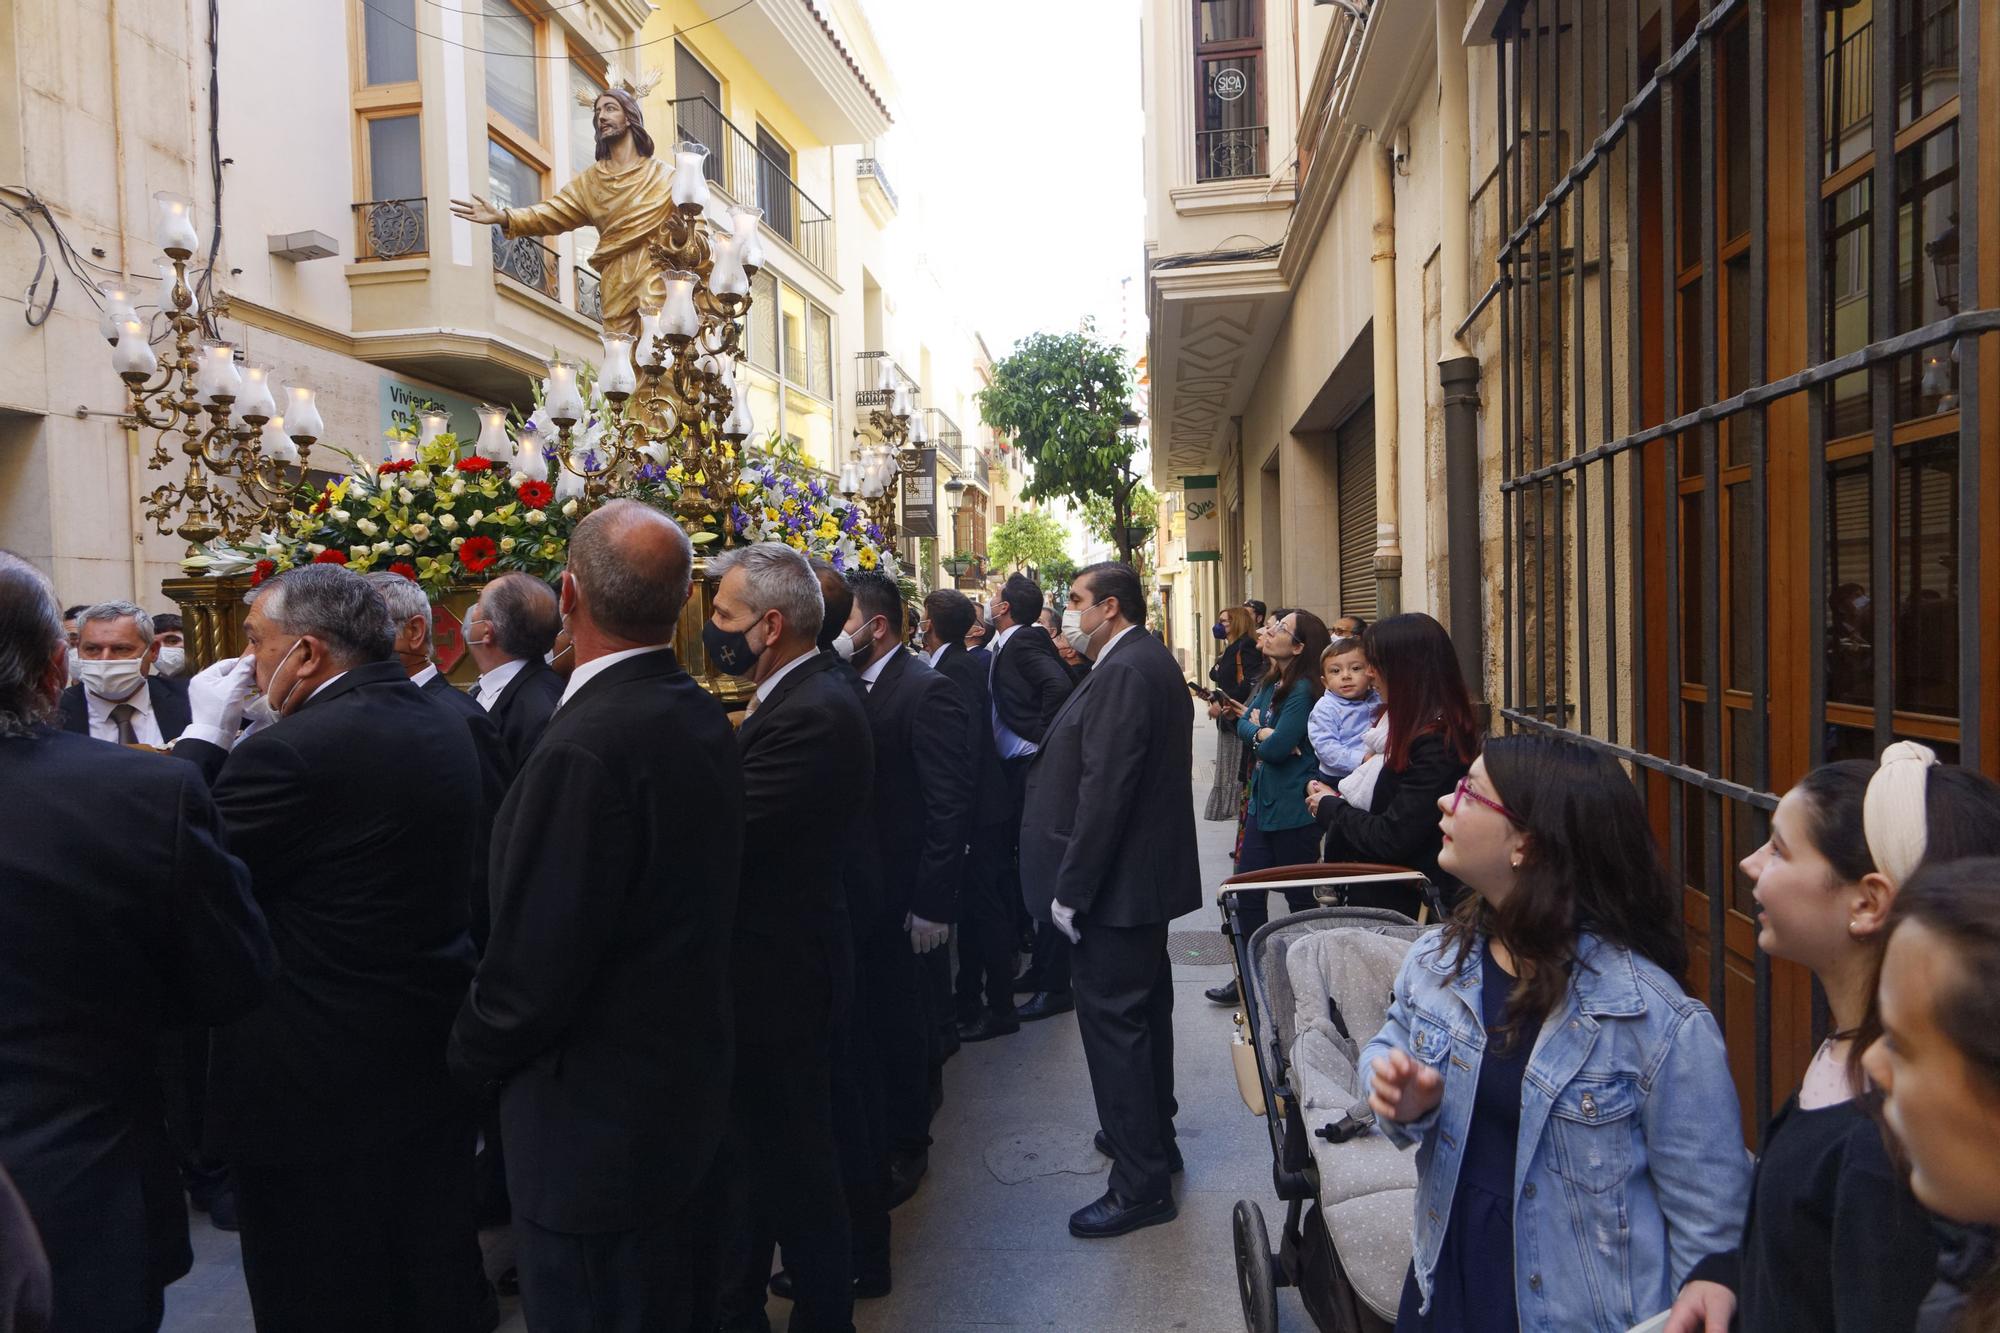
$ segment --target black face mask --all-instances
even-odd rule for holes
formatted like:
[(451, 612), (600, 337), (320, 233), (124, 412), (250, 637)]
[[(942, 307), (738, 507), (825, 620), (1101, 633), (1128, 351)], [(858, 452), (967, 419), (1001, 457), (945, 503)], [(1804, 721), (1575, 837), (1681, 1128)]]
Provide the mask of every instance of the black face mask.
[(709, 662), (715, 668), (737, 678), (752, 673), (760, 653), (750, 647), (746, 631), (724, 630), (711, 619), (703, 623), (702, 634), (703, 646)]

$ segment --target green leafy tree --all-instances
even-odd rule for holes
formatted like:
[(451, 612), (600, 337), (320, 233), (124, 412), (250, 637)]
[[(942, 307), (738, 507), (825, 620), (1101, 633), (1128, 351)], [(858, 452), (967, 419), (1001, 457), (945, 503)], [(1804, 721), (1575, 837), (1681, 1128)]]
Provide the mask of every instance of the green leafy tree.
[(1045, 512), (1025, 509), (992, 530), (987, 543), (989, 566), (999, 571), (1009, 571), (1024, 566), (1034, 566), (1046, 579), (1050, 569), (1060, 562), (1075, 568), (1066, 551), (1068, 535), (1063, 525)]
[(1082, 501), (1081, 512), (1087, 531), (1100, 540), (1119, 547), (1130, 561), (1132, 551), (1145, 546), (1151, 539), (1157, 527), (1159, 506), (1158, 497), (1151, 487), (1140, 481), (1132, 490), (1128, 505), (1130, 533), (1120, 532), (1118, 525), (1118, 517), (1110, 500), (1102, 496), (1093, 496)]
[(1068, 585), (1073, 582), (1081, 567), (1066, 554), (1039, 566), (1037, 572), (1046, 597), (1060, 610)]
[[(1139, 478), (1130, 468), (1136, 444), (1124, 431), (1137, 423), (1131, 405), (1132, 373), (1121, 350), (1099, 340), (1088, 321), (1078, 333), (1032, 334), (994, 366), (991, 384), (978, 395), (982, 421), (1012, 438), (1032, 466), (1032, 479), (1020, 493), (1030, 501), (1064, 496), (1083, 504), (1095, 497), (1109, 504), (1113, 530), (1126, 537)], [(1129, 562), (1132, 547), (1126, 540), (1114, 539)]]

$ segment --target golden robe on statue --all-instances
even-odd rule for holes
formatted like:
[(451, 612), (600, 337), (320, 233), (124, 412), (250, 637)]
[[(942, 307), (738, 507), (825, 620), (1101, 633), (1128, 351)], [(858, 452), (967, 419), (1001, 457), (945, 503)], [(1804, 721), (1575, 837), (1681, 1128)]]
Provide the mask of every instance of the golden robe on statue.
[(503, 233), (509, 237), (541, 237), (589, 226), (599, 231), (598, 243), (588, 262), (601, 278), (602, 323), (607, 332), (624, 333), (636, 338), (640, 331), (639, 311), (642, 305), (658, 308), (665, 300), (665, 283), (650, 261), (646, 243), (672, 210), (671, 167), (647, 156), (628, 169), (617, 171), (605, 160), (595, 161), (552, 197), (533, 207), (504, 209)]

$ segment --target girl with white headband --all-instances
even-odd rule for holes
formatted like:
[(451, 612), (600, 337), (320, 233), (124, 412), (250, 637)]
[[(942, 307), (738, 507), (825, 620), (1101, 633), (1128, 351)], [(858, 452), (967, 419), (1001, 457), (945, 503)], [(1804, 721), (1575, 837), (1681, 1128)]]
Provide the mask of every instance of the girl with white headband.
[(1698, 1264), (1673, 1308), (1665, 1333), (1908, 1331), (1935, 1276), (1937, 1251), (1933, 1227), (1884, 1146), (1860, 1056), (1882, 1031), (1875, 993), (1890, 912), (1898, 891), (1920, 865), (2000, 852), (2000, 786), (1973, 772), (1944, 765), (1923, 745), (1901, 741), (1887, 748), (1879, 765), (1857, 760), (1828, 764), (1809, 773), (1783, 798), (1773, 816), (1770, 840), (1740, 864), (1755, 884), (1759, 949), (1810, 969), (1825, 992), (1835, 1028), (1809, 1064), (1801, 1087), (1768, 1126), (1740, 1247)]

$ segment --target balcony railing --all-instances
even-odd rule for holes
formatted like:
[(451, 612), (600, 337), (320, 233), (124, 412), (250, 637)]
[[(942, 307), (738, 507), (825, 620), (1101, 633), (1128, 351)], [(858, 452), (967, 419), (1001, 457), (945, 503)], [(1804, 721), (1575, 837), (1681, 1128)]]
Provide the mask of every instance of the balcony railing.
[(599, 276), (579, 264), (574, 270), (575, 288), (575, 307), (580, 314), (589, 319), (602, 322), (601, 286)]
[(1225, 180), (1266, 175), (1268, 126), (1255, 126), (1201, 131), (1196, 132), (1196, 177), (1198, 181)]
[(930, 443), (937, 448), (940, 458), (963, 478), (967, 471), (967, 458), (963, 443), (963, 433), (953, 420), (940, 409), (930, 408), (926, 410), (926, 427)]
[(857, 178), (864, 180), (872, 180), (882, 191), (892, 210), (899, 210), (899, 202), (879, 160), (872, 158), (862, 158), (857, 161)]
[(559, 300), (558, 281), (560, 258), (556, 251), (531, 237), (507, 238), (496, 225), (492, 230), (493, 265), (496, 273), (503, 274), (532, 288), (552, 300)]
[[(878, 388), (881, 364), (888, 354), (882, 351), (864, 351), (856, 354), (857, 371), (855, 403), (860, 408), (887, 407), (891, 401), (892, 391)], [(898, 364), (891, 361), (899, 382), (915, 392), (921, 391), (917, 381)]]
[(789, 166), (762, 152), (753, 138), (729, 121), (715, 104), (704, 97), (673, 99), (677, 135), (681, 140), (699, 142), (710, 149), (704, 170), (709, 180), (735, 202), (754, 205), (763, 211), (763, 227), (788, 242), (822, 273), (831, 269), (832, 223), (829, 214), (801, 190), (789, 174)]
[(426, 255), (428, 248), (426, 201), (423, 197), (363, 202), (353, 205), (356, 225), (355, 258), (359, 261), (397, 259)]

